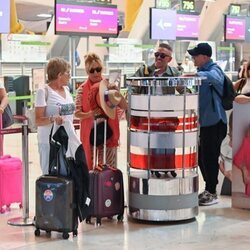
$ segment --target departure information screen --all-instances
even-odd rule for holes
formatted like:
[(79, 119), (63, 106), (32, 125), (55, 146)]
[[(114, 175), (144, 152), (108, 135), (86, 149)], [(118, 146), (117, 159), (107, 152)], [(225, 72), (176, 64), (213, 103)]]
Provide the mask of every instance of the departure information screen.
[(74, 35), (87, 35), (110, 36), (117, 36), (118, 22), (118, 13), (117, 6), (115, 5), (91, 4), (85, 3), (63, 3), (63, 1), (57, 1), (55, 8), (55, 34)]

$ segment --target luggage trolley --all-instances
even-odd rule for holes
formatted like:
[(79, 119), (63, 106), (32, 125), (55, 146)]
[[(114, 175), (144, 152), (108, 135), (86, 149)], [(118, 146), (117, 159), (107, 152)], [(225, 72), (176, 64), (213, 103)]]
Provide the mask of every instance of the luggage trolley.
[(128, 143), (127, 147), (128, 171), (128, 196), (129, 216), (136, 219), (151, 221), (175, 221), (191, 219), (198, 215), (198, 174), (197, 170), (198, 164), (198, 94), (202, 78), (196, 77), (131, 77), (126, 79), (128, 90), (129, 107), (128, 118)]

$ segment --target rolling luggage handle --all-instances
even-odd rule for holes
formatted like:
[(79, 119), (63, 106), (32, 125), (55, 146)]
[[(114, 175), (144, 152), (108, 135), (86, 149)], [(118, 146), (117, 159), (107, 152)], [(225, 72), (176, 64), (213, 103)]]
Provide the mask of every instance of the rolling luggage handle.
[(100, 118), (103, 122), (104, 119), (104, 132), (103, 130), (104, 136), (103, 153), (103, 166), (107, 165), (106, 164), (106, 139), (107, 123), (107, 119), (105, 117), (101, 116), (95, 116), (94, 121), (94, 137), (93, 154), (93, 169), (95, 169), (98, 164), (97, 163), (97, 149), (96, 145), (97, 131), (97, 122)]

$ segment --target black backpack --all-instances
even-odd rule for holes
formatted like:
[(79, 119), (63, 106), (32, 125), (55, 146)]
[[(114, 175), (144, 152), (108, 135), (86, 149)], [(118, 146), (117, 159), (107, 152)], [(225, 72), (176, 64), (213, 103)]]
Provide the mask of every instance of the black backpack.
[[(229, 77), (228, 76), (224, 74), (223, 92), (223, 93), (222, 97), (221, 95), (215, 87), (211, 84), (210, 87), (212, 91), (214, 90), (216, 94), (220, 97), (222, 101), (222, 105), (225, 110), (229, 110), (233, 108), (233, 102), (235, 98), (236, 94), (236, 92), (234, 89), (233, 84)], [(214, 106), (214, 102), (213, 100), (213, 104)]]

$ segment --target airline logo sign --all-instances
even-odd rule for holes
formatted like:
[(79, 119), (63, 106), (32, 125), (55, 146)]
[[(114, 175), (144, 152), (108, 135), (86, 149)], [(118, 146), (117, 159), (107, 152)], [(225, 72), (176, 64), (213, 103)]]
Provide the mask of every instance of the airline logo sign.
[(154, 20), (154, 23), (157, 25), (152, 25), (151, 34), (151, 35), (153, 38), (154, 39), (160, 39), (175, 40), (176, 36), (176, 11), (172, 10), (165, 10), (162, 12), (158, 12), (158, 10), (156, 9), (152, 9), (151, 18), (151, 20)]

